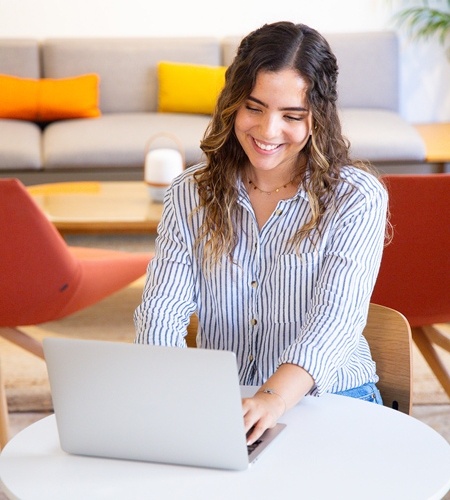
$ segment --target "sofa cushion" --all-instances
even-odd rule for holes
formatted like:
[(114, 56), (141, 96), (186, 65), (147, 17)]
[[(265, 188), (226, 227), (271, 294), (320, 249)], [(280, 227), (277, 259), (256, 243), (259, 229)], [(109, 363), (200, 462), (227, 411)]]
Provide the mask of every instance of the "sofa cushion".
[(42, 167), (41, 154), (41, 131), (38, 125), (34, 123), (16, 120), (6, 119), (0, 119), (0, 170), (38, 170)]
[(237, 50), (240, 43), (243, 37), (237, 36), (228, 36), (223, 38), (221, 46), (222, 52), (222, 65), (228, 66), (232, 63), (236, 55)]
[(32, 79), (0, 74), (0, 94), (2, 98), (0, 102), (0, 118), (9, 118), (45, 122), (63, 119), (96, 117), (101, 114), (98, 107), (99, 99), (99, 81), (98, 76), (94, 74), (58, 79)]
[(422, 139), (416, 129), (394, 112), (385, 110), (344, 108), (339, 111), (344, 135), (351, 141), (351, 154), (353, 158), (379, 163), (412, 162), (420, 162), (425, 160), (425, 147)]
[(0, 45), (0, 73), (22, 77), (33, 78), (38, 78), (41, 76), (40, 71), (40, 62), (39, 41), (30, 39), (2, 39)]
[(399, 43), (397, 34), (392, 31), (382, 31), (380, 32), (350, 33), (332, 33), (325, 36), (337, 58), (339, 67), (338, 86), (339, 106), (353, 108), (379, 108), (399, 112)]
[(194, 64), (159, 61), (158, 66), (158, 111), (163, 112), (193, 113), (202, 114), (212, 114), (216, 104), (218, 96), (224, 85), (226, 66), (193, 65)]
[(220, 41), (213, 37), (192, 37), (180, 38), (150, 37), (148, 38), (110, 38), (50, 39), (42, 41), (43, 76), (53, 78), (67, 77), (74, 74), (97, 73), (100, 77), (100, 107), (103, 113), (129, 112), (153, 112), (157, 110), (157, 63), (161, 60), (184, 62), (195, 64), (220, 65)]
[(144, 167), (145, 152), (148, 141), (157, 133), (166, 132), (175, 135), (184, 146), (184, 153), (188, 166), (201, 160), (202, 152), (199, 146), (200, 141), (209, 122), (209, 117), (203, 115), (168, 113), (119, 113), (117, 114), (105, 114), (98, 118), (92, 119), (69, 120), (62, 122), (54, 122), (46, 127), (43, 134), (43, 155), (46, 169), (92, 168), (111, 168)]

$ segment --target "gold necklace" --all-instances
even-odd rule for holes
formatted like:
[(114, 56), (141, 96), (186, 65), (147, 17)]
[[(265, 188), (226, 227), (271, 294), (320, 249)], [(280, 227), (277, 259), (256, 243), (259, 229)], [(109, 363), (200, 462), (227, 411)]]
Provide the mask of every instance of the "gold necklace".
[(253, 189), (259, 191), (263, 194), (267, 195), (268, 196), (275, 192), (275, 193), (279, 193), (280, 189), (286, 188), (291, 184), (293, 183), (293, 180), (291, 180), (287, 183), (286, 183), (281, 186), (276, 188), (271, 191), (266, 191), (261, 189), (251, 180), (247, 177), (247, 178), (249, 185), (253, 186)]

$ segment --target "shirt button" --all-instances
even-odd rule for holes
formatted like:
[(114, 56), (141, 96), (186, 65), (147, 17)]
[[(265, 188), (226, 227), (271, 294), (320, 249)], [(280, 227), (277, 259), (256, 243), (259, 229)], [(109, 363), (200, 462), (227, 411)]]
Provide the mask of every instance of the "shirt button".
[(257, 286), (257, 280), (256, 282), (255, 280), (251, 282), (251, 287), (256, 288)]
[(257, 321), (254, 317), (250, 322), (252, 326), (255, 326), (257, 323)]
[(253, 355), (249, 355), (248, 359), (251, 363), (254, 359)]
[(277, 217), (278, 216), (282, 215), (283, 211), (282, 209), (277, 209), (275, 213), (276, 213)]

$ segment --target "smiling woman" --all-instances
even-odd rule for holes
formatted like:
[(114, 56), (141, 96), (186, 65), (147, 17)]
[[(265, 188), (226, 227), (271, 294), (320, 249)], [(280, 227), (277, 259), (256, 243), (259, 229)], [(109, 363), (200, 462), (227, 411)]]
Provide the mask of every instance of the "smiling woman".
[[(239, 109), (236, 115), (235, 126), (235, 132), (238, 140), (249, 159), (248, 166), (251, 171), (248, 176), (260, 184), (264, 182), (264, 173), (268, 172), (281, 181), (290, 182), (295, 171), (296, 159), (304, 147), (311, 133), (311, 114), (308, 110), (306, 99), (307, 86), (305, 81), (296, 71), (288, 69), (277, 72), (261, 71), (257, 76), (255, 85), (249, 98)], [(271, 188), (271, 185), (263, 187)]]
[[(294, 69), (285, 69), (278, 72), (262, 71), (257, 75), (255, 86), (247, 100), (238, 110), (235, 121), (235, 134), (248, 159), (243, 178), (247, 180), (250, 187), (248, 191), (260, 229), (265, 224), (281, 199), (291, 198), (297, 191), (301, 175), (297, 168), (297, 161), (311, 134), (311, 114), (308, 108), (306, 96), (307, 85), (304, 79)], [(269, 199), (260, 195), (270, 195)]]
[(149, 267), (142, 302), (135, 312), (136, 342), (186, 347), (186, 327), (193, 312), (198, 316), (197, 343), (198, 347), (235, 351), (241, 384), (259, 386), (253, 397), (242, 400), (245, 425), (251, 444), (306, 394), (343, 393), (355, 397), (364, 392), (372, 402), (381, 403), (376, 383), (378, 379), (367, 341), (362, 334), (384, 244), (387, 198), (384, 187), (367, 166), (350, 158), (348, 144), (343, 137), (337, 109), (337, 60), (324, 37), (306, 25), (282, 22), (265, 25), (245, 37), (225, 75), (225, 83), (201, 146), (207, 161), (190, 168), (176, 178), (166, 196), (156, 244), (156, 254)]

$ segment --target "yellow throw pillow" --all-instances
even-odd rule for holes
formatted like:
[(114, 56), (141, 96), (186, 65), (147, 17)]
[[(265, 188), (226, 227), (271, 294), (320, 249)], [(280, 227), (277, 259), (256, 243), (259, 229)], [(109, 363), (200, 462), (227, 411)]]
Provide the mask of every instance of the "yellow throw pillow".
[(171, 112), (205, 114), (212, 114), (215, 107), (218, 96), (224, 85), (226, 67), (222, 66), (213, 66), (161, 61), (158, 65), (158, 81), (159, 85), (158, 106), (158, 111), (163, 112)]
[(99, 76), (95, 74), (88, 74), (69, 78), (52, 79), (48, 78), (40, 79), (23, 78), (7, 75), (0, 75), (0, 118), (20, 119), (25, 120), (45, 122), (63, 119), (99, 117), (101, 113), (99, 107)]

